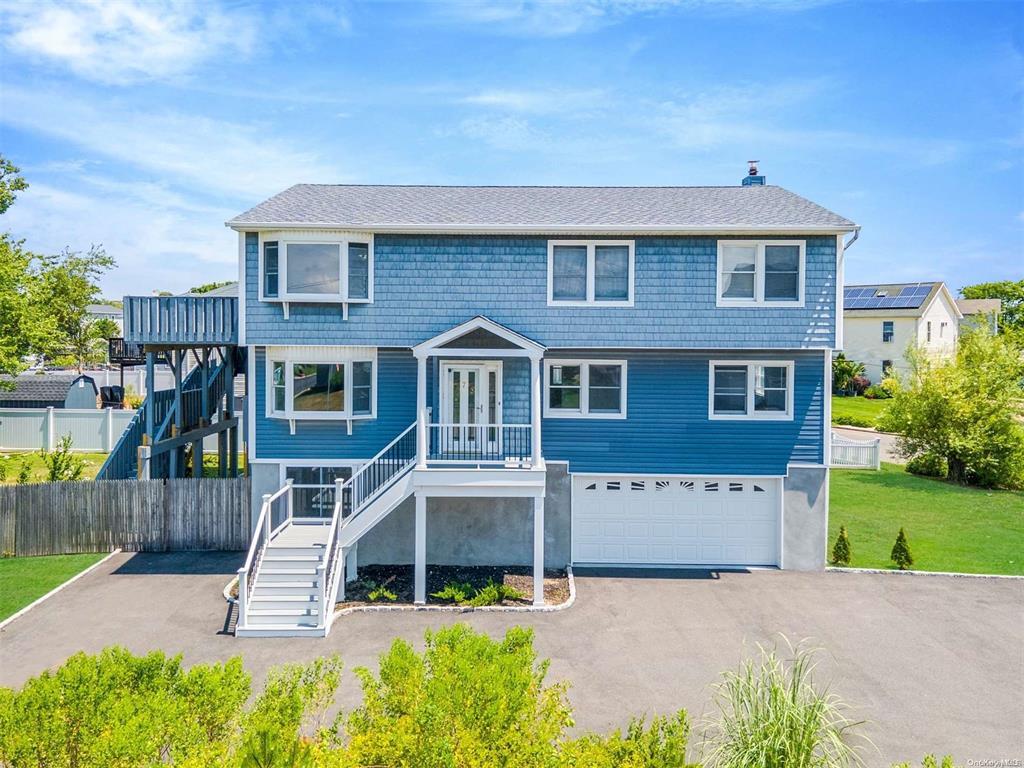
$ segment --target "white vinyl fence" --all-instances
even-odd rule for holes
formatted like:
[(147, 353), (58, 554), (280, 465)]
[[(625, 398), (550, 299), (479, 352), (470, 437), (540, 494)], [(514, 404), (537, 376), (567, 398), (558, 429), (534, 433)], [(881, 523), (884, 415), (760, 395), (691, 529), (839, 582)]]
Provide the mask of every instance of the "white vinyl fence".
[(73, 451), (110, 452), (136, 412), (134, 410), (94, 409), (64, 409), (52, 408), (0, 408), (0, 450), (53, 450), (63, 436), (71, 434)]
[(831, 466), (842, 468), (858, 468), (880, 470), (880, 439), (876, 438), (866, 441), (853, 440), (833, 432), (831, 438)]

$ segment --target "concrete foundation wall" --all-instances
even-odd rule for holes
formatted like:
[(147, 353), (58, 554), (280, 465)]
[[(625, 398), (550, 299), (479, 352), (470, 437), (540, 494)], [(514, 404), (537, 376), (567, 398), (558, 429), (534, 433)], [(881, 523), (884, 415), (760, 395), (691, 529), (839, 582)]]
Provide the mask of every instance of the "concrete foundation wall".
[(783, 550), (783, 568), (787, 570), (798, 570), (807, 571), (824, 569), (826, 562), (826, 551), (828, 543), (828, 469), (815, 467), (790, 467), (788, 477), (784, 479)]
[(262, 505), (262, 495), (275, 493), (281, 486), (279, 464), (253, 463), (249, 467), (251, 482), (251, 496), (252, 500), (251, 515), (251, 527), (255, 527)]
[[(427, 504), (427, 561), (432, 564), (469, 565), (532, 565), (533, 549), (533, 498), (429, 498)], [(414, 559), (414, 529), (415, 499), (409, 498), (361, 539), (358, 545), (358, 564), (411, 564)], [(545, 505), (545, 566), (561, 568), (570, 562), (570, 484), (566, 464), (548, 464)]]

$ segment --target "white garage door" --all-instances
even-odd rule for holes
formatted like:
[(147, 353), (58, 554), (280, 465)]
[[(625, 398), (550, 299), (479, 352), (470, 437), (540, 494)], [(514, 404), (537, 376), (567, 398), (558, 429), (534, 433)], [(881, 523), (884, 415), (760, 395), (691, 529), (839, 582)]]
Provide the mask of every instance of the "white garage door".
[(580, 563), (714, 565), (778, 565), (780, 512), (780, 478), (660, 478), (656, 476), (614, 477), (590, 475), (573, 475), (573, 562)]

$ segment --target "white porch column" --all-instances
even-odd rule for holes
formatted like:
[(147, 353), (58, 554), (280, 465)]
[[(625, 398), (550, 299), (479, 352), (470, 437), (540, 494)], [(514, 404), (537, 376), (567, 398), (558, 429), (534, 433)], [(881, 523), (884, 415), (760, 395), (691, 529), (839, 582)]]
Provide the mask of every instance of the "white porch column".
[(544, 606), (544, 496), (536, 496), (534, 500), (534, 532), (533, 573), (533, 606)]
[(414, 604), (425, 604), (426, 588), (426, 505), (427, 497), (419, 493), (415, 493), (415, 546), (414, 563)]
[(542, 392), (541, 357), (531, 357), (531, 463), (532, 467), (539, 467), (542, 461), (541, 430)]
[(345, 564), (345, 581), (351, 582), (356, 580), (358, 576), (357, 570), (358, 552), (358, 543), (351, 545), (346, 555)]
[(417, 434), (417, 468), (425, 468), (427, 459), (427, 377), (426, 356), (418, 356), (417, 361), (417, 419), (418, 423)]

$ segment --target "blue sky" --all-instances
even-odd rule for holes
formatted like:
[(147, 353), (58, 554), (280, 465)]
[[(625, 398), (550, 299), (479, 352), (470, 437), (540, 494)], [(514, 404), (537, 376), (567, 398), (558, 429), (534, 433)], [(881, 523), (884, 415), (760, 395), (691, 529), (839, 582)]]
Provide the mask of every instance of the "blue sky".
[(327, 4), (116, 0), (52, 4), (0, 1), (0, 150), (20, 165), (32, 186), (0, 222), (38, 252), (102, 243), (121, 265), (102, 285), (110, 297), (161, 289), (180, 291), (204, 281), (234, 278), (237, 242), (222, 222), (294, 182), (482, 184), (738, 184), (748, 159), (757, 158), (767, 178), (861, 223), (862, 237), (848, 255), (847, 281), (945, 279), (953, 290), (981, 280), (1024, 278), (1024, 3), (909, 3), (741, 0), (623, 0), (619, 2), (390, 2)]

